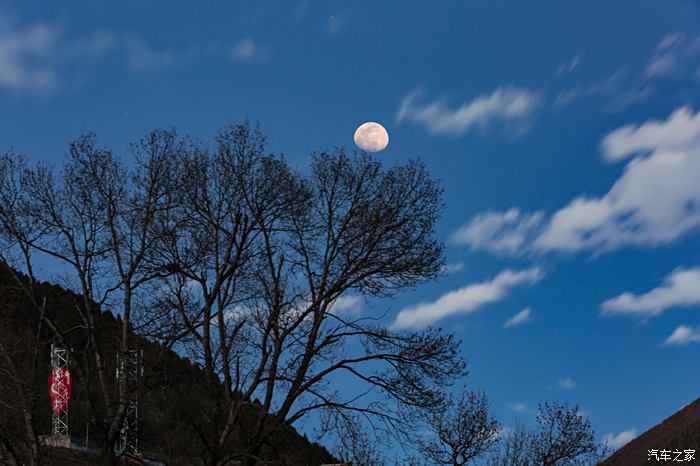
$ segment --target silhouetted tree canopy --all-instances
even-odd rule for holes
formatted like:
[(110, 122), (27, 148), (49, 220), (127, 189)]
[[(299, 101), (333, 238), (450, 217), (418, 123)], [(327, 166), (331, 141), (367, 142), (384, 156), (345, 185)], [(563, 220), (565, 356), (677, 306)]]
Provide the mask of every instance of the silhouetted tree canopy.
[[(0, 225), (1, 259), (27, 275), (14, 279), (37, 313), (44, 293), (35, 276), (36, 256), (45, 256), (62, 265), (62, 284), (74, 291), (71, 315), (42, 315), (33, 331), (46, 336), (34, 341), (35, 354), (45, 351), (48, 338), (70, 348), (78, 385), (103, 450), (105, 464), (114, 463), (113, 452), (129, 399), (139, 393), (166, 389), (177, 405), (187, 402), (197, 409), (182, 417), (163, 413), (162, 421), (175, 431), (194, 432), (207, 465), (237, 459), (253, 464), (269, 455), (280, 435), (309, 415), (317, 416), (328, 430), (359, 429), (359, 423), (400, 438), (415, 426), (399, 413), (402, 408), (427, 409), (439, 401), (442, 391), (466, 371), (454, 338), (431, 328), (417, 333), (388, 329), (382, 310), (367, 307), (362, 313), (348, 311), (348, 304), (386, 297), (434, 278), (443, 267), (442, 246), (433, 229), (442, 209), (441, 190), (421, 162), (414, 160), (388, 167), (369, 154), (333, 149), (311, 154), (309, 170), (299, 171), (283, 157), (265, 153), (265, 139), (259, 128), (246, 122), (221, 129), (211, 147), (178, 135), (174, 129), (152, 131), (132, 144), (123, 159), (99, 144), (91, 132), (73, 141), (60, 169), (43, 164), (30, 167), (22, 156), (10, 151), (0, 159)], [(201, 371), (202, 378), (191, 386), (169, 373), (145, 379), (135, 388), (114, 381), (114, 359), (143, 344), (137, 334), (186, 355)], [(30, 402), (26, 427), (29, 443), (36, 446), (36, 410)], [(98, 323), (105, 311), (117, 316), (116, 329), (106, 338)], [(359, 394), (342, 390), (337, 381), (352, 379), (361, 389)], [(30, 377), (29, 386), (42, 385)]]

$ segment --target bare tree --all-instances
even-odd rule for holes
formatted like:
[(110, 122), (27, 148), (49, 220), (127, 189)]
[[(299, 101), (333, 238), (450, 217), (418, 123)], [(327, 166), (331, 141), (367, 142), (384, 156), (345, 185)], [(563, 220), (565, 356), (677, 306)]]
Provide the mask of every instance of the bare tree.
[[(87, 336), (84, 348), (72, 348), (62, 336), (70, 330), (58, 323), (46, 320), (55, 337), (70, 350), (78, 375), (77, 379), (84, 387), (88, 398), (93, 416), (103, 421), (105, 464), (114, 463), (114, 446), (122, 424), (129, 396), (124, 384), (113, 384), (113, 367), (102, 350), (95, 326), (97, 312), (110, 310), (121, 317), (122, 326), (119, 338), (119, 351), (123, 353), (129, 349), (132, 338), (132, 314), (141, 301), (138, 292), (160, 272), (153, 269), (146, 260), (154, 244), (154, 222), (171, 200), (173, 172), (179, 143), (174, 131), (154, 131), (131, 146), (134, 167), (128, 169), (107, 149), (98, 147), (94, 134), (86, 134), (72, 143), (61, 172), (57, 176), (52, 168), (42, 165), (28, 170), (20, 157), (9, 155), (3, 160), (7, 169), (6, 184), (14, 189), (4, 196), (13, 196), (13, 202), (4, 204), (0, 216), (3, 230), (9, 240), (9, 251), (18, 251), (23, 259), (23, 267), (33, 284), (32, 253), (41, 253), (61, 262), (67, 271), (66, 284), (81, 296), (74, 304), (81, 321), (78, 326)], [(25, 291), (36, 302), (30, 285)]]
[(595, 435), (589, 421), (582, 416), (578, 406), (571, 407), (566, 403), (546, 402), (540, 406), (537, 418), (537, 429), (533, 436), (530, 450), (533, 464), (541, 464), (545, 466), (554, 466), (588, 464), (595, 464), (600, 459), (598, 455), (600, 447), (595, 441)]
[(342, 425), (336, 426), (338, 434), (334, 451), (335, 455), (342, 463), (351, 464), (355, 466), (374, 466), (388, 463), (381, 450), (387, 446), (386, 438), (380, 438), (373, 432), (366, 432), (363, 428), (361, 420), (355, 415), (346, 415), (342, 421)]
[(487, 463), (490, 466), (524, 466), (529, 464), (531, 440), (531, 433), (523, 423), (517, 422), (514, 428), (506, 430), (502, 429), (499, 434), (498, 443), (498, 449), (493, 452)]
[[(102, 306), (107, 305), (110, 295), (117, 287), (104, 261), (108, 244), (108, 233), (105, 223), (107, 208), (94, 183), (94, 173), (98, 170), (105, 174), (114, 164), (111, 152), (97, 147), (94, 135), (87, 134), (72, 142), (61, 171), (57, 173), (51, 167), (41, 164), (32, 169), (27, 169), (23, 176), (23, 190), (26, 194), (28, 207), (25, 212), (29, 222), (38, 227), (38, 234), (27, 239), (17, 238), (20, 248), (48, 256), (65, 267), (64, 285), (76, 292), (78, 297), (72, 305), (80, 319), (77, 327), (87, 335), (82, 347), (75, 347), (62, 337), (68, 330), (63, 322), (56, 322), (52, 329), (59, 342), (69, 350), (76, 382), (83, 386), (93, 418), (103, 421), (102, 426), (105, 432), (114, 416), (114, 398), (111, 368), (102, 349), (103, 342), (97, 337), (95, 319)], [(105, 456), (109, 458), (110, 454), (105, 448)], [(27, 270), (32, 267), (28, 261)]]
[[(384, 314), (371, 311), (358, 315), (346, 311), (347, 303), (385, 297), (435, 277), (443, 265), (442, 244), (435, 239), (434, 225), (441, 210), (441, 190), (419, 161), (387, 168), (366, 153), (348, 155), (341, 149), (313, 154), (308, 174), (300, 174), (283, 158), (265, 154), (262, 132), (246, 122), (221, 131), (212, 150), (196, 142), (182, 142), (173, 131), (154, 131), (131, 146), (132, 165), (124, 165), (109, 149), (98, 147), (95, 136), (88, 133), (72, 143), (61, 171), (40, 164), (35, 168), (13, 167), (22, 202), (12, 203), (2, 220), (13, 250), (24, 259), (24, 269), (33, 278), (32, 254), (44, 254), (65, 265), (67, 283), (79, 296), (74, 303), (80, 330), (85, 332), (84, 348), (70, 348), (93, 415), (102, 422), (105, 464), (114, 463), (113, 449), (130, 393), (113, 382), (112, 355), (105, 355), (94, 324), (97, 312), (109, 310), (122, 318), (118, 346), (122, 354), (131, 348), (133, 325), (144, 324), (152, 335), (186, 353), (203, 368), (206, 381), (205, 396), (192, 402), (201, 404), (200, 418), (188, 420), (204, 446), (207, 464), (222, 464), (237, 457), (252, 464), (267, 455), (272, 439), (311, 413), (322, 413), (329, 419), (361, 418), (373, 432), (384, 430), (398, 437), (409, 432), (412, 422), (399, 414), (399, 406), (425, 408), (436, 404), (444, 387), (465, 372), (455, 339), (434, 329), (417, 332), (397, 332), (384, 325)], [(332, 383), (341, 374), (364, 386), (360, 394), (345, 392)], [(43, 319), (55, 338), (64, 343), (70, 329), (64, 323)]]
[[(7, 414), (19, 410), (25, 434), (22, 443), (27, 446), (29, 465), (40, 465), (40, 454), (36, 415), (38, 395), (39, 367), (40, 354), (46, 347), (46, 342), (42, 341), (42, 330), (46, 307), (46, 298), (38, 295), (31, 260), (29, 241), (38, 234), (37, 226), (30, 221), (25, 213), (28, 207), (27, 197), (22, 188), (22, 180), (26, 167), (26, 159), (21, 155), (10, 151), (0, 156), (0, 275), (13, 277), (15, 286), (6, 283), (1, 291), (0, 302), (0, 388), (6, 394), (13, 393), (17, 403), (11, 404), (0, 402)], [(12, 422), (8, 419), (0, 419), (0, 442), (7, 453), (7, 462), (18, 462), (17, 453), (3, 432), (2, 424)], [(21, 309), (19, 295), (24, 294), (28, 297), (32, 307), (39, 315), (39, 319), (29, 319), (21, 314), (28, 309)], [(20, 333), (18, 324), (21, 319), (37, 322), (35, 332)], [(24, 268), (28, 274), (24, 277), (20, 276), (9, 264)]]
[(487, 396), (482, 392), (464, 390), (456, 401), (450, 397), (444, 403), (429, 410), (427, 414), (427, 422), (430, 429), (430, 437), (419, 439), (418, 450), (433, 464), (441, 464), (459, 466), (468, 464), (488, 451), (498, 439), (499, 425), (495, 418), (489, 414)]
[(235, 314), (249, 294), (250, 273), (245, 274), (245, 268), (250, 266), (257, 235), (253, 222), (245, 208), (243, 200), (244, 193), (265, 207), (270, 215), (280, 215), (286, 205), (282, 193), (276, 189), (277, 178), (273, 167), (266, 173), (261, 161), (262, 155), (262, 137), (245, 126), (237, 126), (218, 136), (218, 151), (212, 154), (198, 144), (191, 144), (186, 156), (179, 159), (182, 171), (175, 197), (174, 208), (157, 218), (160, 231), (160, 244), (152, 252), (151, 262), (170, 274), (156, 299), (167, 310), (169, 305), (173, 315), (166, 315), (168, 324), (159, 326), (167, 331), (160, 338), (171, 343), (179, 341), (181, 348), (203, 366), (208, 393), (207, 402), (213, 398), (218, 405), (214, 408), (208, 407), (201, 423), (193, 425), (204, 445), (209, 462), (214, 462), (227, 442), (232, 428), (238, 420), (242, 406), (240, 372), (240, 361), (246, 350), (242, 348), (243, 322), (236, 320)]
[[(244, 122), (221, 131), (214, 152), (198, 146), (190, 150), (183, 165), (180, 208), (163, 223), (165, 244), (157, 249), (163, 269), (171, 271), (162, 299), (169, 301), (191, 339), (190, 354), (200, 360), (214, 391), (218, 390), (223, 417), (206, 419), (207, 429), (197, 428), (207, 448), (208, 465), (238, 456), (253, 464), (261, 456), (273, 435), (311, 413), (360, 414), (397, 433), (408, 426), (395, 412), (395, 403), (429, 407), (442, 387), (464, 372), (455, 340), (432, 329), (419, 333), (397, 333), (383, 326), (378, 315), (357, 316), (343, 312), (342, 300), (389, 296), (436, 276), (442, 267), (442, 245), (435, 240), (433, 227), (441, 209), (440, 190), (421, 163), (415, 161), (387, 169), (367, 154), (348, 155), (342, 150), (313, 154), (310, 174), (302, 177), (283, 158), (264, 155), (264, 138), (258, 129)], [(361, 394), (342, 394), (330, 381), (339, 373), (353, 378), (365, 386)], [(253, 426), (242, 430), (241, 419), (257, 397)], [(229, 455), (222, 452), (234, 431), (242, 448)]]
[(514, 430), (503, 435), (501, 439), (501, 449), (488, 463), (494, 466), (527, 465), (560, 466), (573, 466), (594, 465), (604, 458), (607, 452), (605, 447), (595, 441), (595, 434), (588, 420), (583, 417), (578, 406), (570, 407), (568, 403), (546, 402), (539, 406), (535, 429), (528, 429), (519, 424)]
[[(39, 319), (35, 334), (25, 326), (19, 325), (21, 309), (16, 305), (17, 300), (5, 289), (0, 292), (0, 390), (4, 395), (4, 399), (0, 401), (0, 460), (4, 459), (1, 451), (7, 452), (5, 460), (12, 464), (19, 464), (18, 451), (21, 445), (25, 452), (26, 464), (40, 465), (39, 439), (37, 433), (38, 367), (39, 353), (45, 346), (41, 340), (42, 319)], [(4, 267), (0, 262), (0, 269)]]
[[(138, 305), (139, 297), (137, 292), (157, 276), (161, 276), (160, 271), (149, 264), (147, 259), (158, 241), (159, 230), (155, 227), (156, 220), (171, 207), (175, 165), (181, 145), (174, 131), (155, 130), (130, 146), (135, 167), (128, 173), (110, 157), (103, 158), (91, 158), (92, 152), (85, 153), (88, 157), (80, 160), (80, 168), (87, 174), (99, 200), (105, 207), (104, 225), (107, 231), (106, 263), (116, 272), (117, 278), (113, 287), (120, 294), (121, 305), (116, 308), (121, 316), (122, 326), (119, 341), (119, 349), (123, 358), (130, 349), (132, 316)], [(111, 415), (107, 433), (106, 446), (109, 452), (113, 451), (119, 433), (130, 394), (126, 384), (118, 384), (118, 396)]]

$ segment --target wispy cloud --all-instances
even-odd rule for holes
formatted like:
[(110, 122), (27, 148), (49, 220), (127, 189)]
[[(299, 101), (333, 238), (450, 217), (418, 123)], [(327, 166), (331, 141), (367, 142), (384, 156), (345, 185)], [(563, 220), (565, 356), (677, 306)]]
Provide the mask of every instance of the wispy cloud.
[(53, 61), (54, 45), (58, 32), (54, 27), (43, 23), (38, 23), (25, 28), (14, 27), (3, 20), (0, 24), (0, 87), (15, 91), (32, 90), (48, 90), (54, 87), (57, 81), (57, 75)]
[(578, 84), (560, 89), (556, 94), (552, 102), (552, 106), (556, 108), (564, 107), (578, 100), (596, 96), (602, 96), (610, 98), (620, 92), (623, 86), (623, 82), (628, 78), (628, 73), (622, 69), (618, 69), (608, 76), (588, 84)]
[(666, 35), (657, 45), (644, 71), (645, 77), (657, 77), (674, 75), (684, 71), (687, 65), (693, 61), (697, 61), (698, 55), (700, 55), (700, 37), (690, 38), (681, 33), (674, 32)]
[(604, 436), (603, 442), (609, 447), (615, 450), (617, 450), (625, 445), (638, 436), (637, 429), (629, 429), (621, 432), (616, 435), (611, 433)]
[(506, 438), (513, 433), (515, 429), (513, 427), (505, 426), (501, 426), (498, 432), (498, 437), (501, 438)]
[(695, 328), (695, 329), (685, 325), (681, 325), (674, 330), (674, 332), (663, 342), (667, 346), (683, 346), (692, 343), (700, 343), (700, 328)]
[(560, 77), (564, 75), (568, 74), (574, 71), (580, 64), (582, 60), (581, 54), (577, 54), (572, 58), (561, 63), (556, 72), (554, 77)]
[(528, 405), (523, 403), (517, 402), (519, 403), (510, 403), (508, 404), (508, 408), (517, 413), (523, 413), (527, 411), (528, 409)]
[(654, 91), (652, 87), (648, 85), (633, 86), (618, 93), (611, 99), (603, 109), (604, 112), (613, 113), (621, 112), (628, 107), (634, 104), (645, 101), (653, 95)]
[(456, 262), (454, 263), (449, 263), (444, 266), (443, 271), (444, 272), (448, 274), (454, 273), (460, 271), (464, 269), (464, 263), (460, 262)]
[(607, 300), (601, 305), (602, 313), (606, 315), (627, 315), (647, 318), (656, 316), (673, 307), (685, 307), (695, 305), (700, 305), (700, 268), (693, 268), (689, 269), (678, 269), (666, 277), (662, 285), (638, 296), (630, 292), (626, 292), (614, 298)]
[(393, 325), (399, 329), (423, 327), (453, 315), (462, 315), (469, 314), (487, 304), (496, 302), (506, 297), (509, 292), (515, 287), (534, 284), (543, 278), (544, 273), (538, 266), (524, 270), (516, 271), (508, 269), (499, 274), (491, 280), (465, 286), (445, 294), (433, 302), (422, 303), (404, 309), (399, 312)]
[(347, 19), (342, 15), (336, 13), (328, 17), (326, 28), (327, 33), (334, 35), (334, 34), (338, 34), (345, 30), (347, 22)]
[(438, 134), (454, 136), (459, 136), (472, 129), (486, 130), (494, 128), (501, 128), (517, 134), (521, 134), (529, 129), (534, 114), (539, 108), (541, 104), (541, 99), (538, 93), (525, 89), (510, 86), (498, 88), (489, 94), (481, 95), (456, 107), (450, 106), (445, 99), (438, 99), (428, 102), (423, 101), (423, 91), (415, 90), (403, 98), (396, 116), (397, 123), (407, 121), (424, 128), (431, 134)]
[(561, 379), (557, 382), (557, 386), (562, 389), (566, 389), (569, 390), (575, 388), (576, 384), (574, 380), (570, 377), (566, 377), (566, 378)]
[[(603, 98), (608, 100), (602, 109), (605, 113), (614, 113), (619, 112), (632, 105), (646, 100), (654, 94), (654, 81), (663, 77), (686, 75), (689, 70), (697, 72), (700, 62), (700, 36), (690, 37), (678, 32), (671, 32), (661, 39), (652, 52), (645, 66), (636, 73), (625, 68), (619, 68), (607, 77), (585, 84), (577, 84), (562, 88), (557, 91), (552, 103), (553, 108), (561, 108), (581, 99), (588, 98)], [(559, 67), (554, 77), (558, 78), (567, 74), (578, 64), (574, 58), (570, 61), (565, 61)]]
[(83, 70), (109, 53), (122, 52), (125, 56), (127, 69), (134, 71), (145, 71), (165, 69), (173, 65), (184, 56), (171, 50), (157, 50), (149, 46), (139, 37), (129, 34), (123, 34), (102, 30), (95, 31), (76, 36), (68, 36), (63, 29), (56, 24), (40, 23), (23, 26), (3, 20), (0, 24), (0, 87), (16, 91), (52, 91), (65, 81), (72, 79), (66, 65), (80, 63)]
[[(53, 91), (76, 79), (78, 73), (82, 79), (85, 72), (105, 58), (110, 56), (123, 63), (126, 70), (140, 73), (161, 71), (182, 65), (194, 58), (227, 53), (235, 60), (243, 62), (261, 61), (267, 58), (268, 50), (248, 37), (228, 48), (221, 47), (215, 40), (202, 46), (194, 44), (184, 49), (172, 47), (156, 47), (134, 34), (103, 30), (97, 30), (76, 35), (70, 35), (58, 24), (39, 22), (25, 26), (2, 17), (0, 21), (0, 89), (18, 92), (44, 92)], [(78, 63), (79, 67), (71, 66)]]
[(533, 320), (532, 315), (532, 311), (529, 307), (524, 309), (517, 313), (509, 319), (504, 323), (504, 328), (509, 328), (518, 326), (523, 325), (532, 321)]
[(128, 36), (123, 39), (123, 43), (126, 53), (128, 69), (135, 71), (146, 71), (163, 70), (169, 68), (175, 64), (179, 56), (172, 50), (157, 50), (148, 46), (144, 41), (137, 37), (133, 36)]
[(554, 251), (571, 253), (586, 250), (602, 253), (630, 246), (654, 246), (668, 244), (700, 229), (700, 192), (697, 181), (700, 177), (700, 113), (694, 113), (689, 107), (682, 107), (673, 112), (666, 120), (652, 120), (640, 125), (628, 125), (612, 132), (603, 139), (601, 146), (604, 158), (610, 162), (628, 161), (623, 173), (607, 192), (599, 197), (580, 196), (545, 219), (541, 212), (523, 213), (514, 208), (504, 212), (487, 212), (477, 216), (454, 234), (473, 249), (513, 255)]
[(660, 41), (655, 50), (653, 55), (650, 59), (645, 70), (645, 76), (656, 76), (669, 74), (674, 71), (680, 65), (679, 61), (682, 47), (685, 41), (685, 37), (679, 33), (671, 33), (666, 36)]
[(268, 49), (251, 38), (247, 37), (235, 42), (231, 50), (231, 57), (234, 61), (246, 63), (253, 62), (261, 62), (266, 60), (268, 56)]
[(309, 0), (299, 0), (294, 10), (294, 17), (297, 22), (302, 21), (305, 17), (309, 9)]

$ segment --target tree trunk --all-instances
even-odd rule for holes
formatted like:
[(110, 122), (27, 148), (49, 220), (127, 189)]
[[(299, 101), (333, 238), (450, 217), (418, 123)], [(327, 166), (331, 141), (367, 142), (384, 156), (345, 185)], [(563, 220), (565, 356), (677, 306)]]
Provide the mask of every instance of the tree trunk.
[(207, 453), (205, 461), (205, 465), (208, 466), (217, 466), (218, 464), (219, 456), (219, 452), (216, 446), (211, 446), (211, 447), (207, 449)]
[(18, 466), (19, 464), (16, 453), (11, 446), (8, 441), (4, 437), (0, 436), (0, 458), (3, 462), (9, 466)]
[(39, 440), (36, 434), (34, 426), (34, 422), (32, 413), (24, 409), (24, 417), (25, 425), (28, 437), (30, 461), (30, 466), (40, 466)]
[(109, 435), (107, 435), (105, 443), (102, 454), (102, 463), (101, 461), (102, 466), (114, 466), (116, 463), (116, 457), (114, 452), (114, 448), (116, 441), (116, 436), (111, 441)]

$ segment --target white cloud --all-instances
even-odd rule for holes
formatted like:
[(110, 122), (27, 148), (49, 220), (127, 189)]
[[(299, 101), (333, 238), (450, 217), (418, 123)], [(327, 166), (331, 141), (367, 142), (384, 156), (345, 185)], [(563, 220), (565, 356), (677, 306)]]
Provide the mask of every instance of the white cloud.
[(513, 316), (504, 323), (504, 328), (509, 328), (522, 325), (532, 321), (532, 311), (529, 307), (522, 310)]
[(39, 23), (25, 28), (14, 27), (5, 21), (0, 21), (0, 87), (16, 91), (29, 90), (48, 90), (55, 86), (57, 81), (56, 71), (52, 62), (55, 49), (55, 43), (58, 33), (55, 28), (43, 23)]
[(638, 296), (630, 292), (626, 292), (614, 298), (605, 301), (601, 307), (603, 315), (626, 315), (644, 317), (653, 317), (661, 314), (666, 310), (673, 307), (685, 307), (700, 304), (700, 268), (678, 269), (665, 278), (663, 285)]
[(623, 431), (616, 435), (611, 433), (604, 436), (603, 442), (609, 447), (615, 450), (617, 450), (625, 445), (638, 436), (636, 429), (628, 429), (630, 430)]
[(685, 107), (676, 111), (664, 122), (653, 121), (641, 126), (627, 126), (611, 133), (603, 141), (603, 150), (607, 160), (618, 160), (632, 156), (622, 175), (605, 195), (595, 198), (579, 197), (553, 215), (544, 231), (533, 244), (539, 250), (575, 251), (586, 249), (608, 251), (624, 246), (651, 246), (671, 243), (700, 226), (700, 160), (700, 118)]
[(664, 344), (667, 346), (683, 346), (692, 343), (700, 343), (700, 328), (694, 329), (690, 327), (685, 325), (681, 325), (675, 329), (673, 333), (666, 339)]
[[(351, 318), (359, 316), (363, 308), (364, 299), (361, 295), (355, 294), (348, 294), (337, 297), (328, 307), (328, 311), (337, 317), (344, 318)], [(301, 315), (309, 311), (312, 301), (309, 295), (297, 296), (297, 298), (284, 310), (284, 314), (285, 323), (289, 324), (299, 319)], [(312, 320), (314, 316), (312, 312), (303, 317), (306, 320)]]
[(248, 38), (244, 38), (236, 42), (233, 46), (231, 52), (231, 57), (234, 61), (241, 62), (245, 62), (264, 61), (267, 57), (267, 49), (249, 37)]
[(450, 108), (443, 98), (426, 103), (421, 103), (422, 91), (415, 90), (403, 98), (396, 118), (398, 123), (405, 120), (428, 129), (429, 134), (442, 134), (458, 136), (474, 128), (484, 130), (496, 126), (500, 126), (521, 133), (525, 132), (532, 122), (533, 115), (541, 105), (541, 99), (539, 95), (529, 90), (510, 86), (498, 88), (490, 94), (481, 95), (457, 108)]
[(393, 325), (397, 328), (416, 328), (423, 327), (450, 316), (454, 315), (471, 313), (485, 305), (503, 299), (512, 288), (523, 285), (531, 285), (542, 279), (544, 273), (538, 266), (520, 271), (505, 270), (489, 281), (468, 285), (445, 294), (435, 301), (427, 303), (422, 303), (404, 309), (399, 312)]
[(571, 389), (575, 388), (576, 384), (574, 380), (570, 377), (565, 377), (567, 378), (561, 379), (557, 382), (557, 386), (560, 388), (565, 389)]
[(696, 114), (688, 107), (682, 107), (672, 112), (667, 120), (651, 120), (641, 125), (627, 125), (612, 132), (603, 139), (601, 146), (604, 155), (607, 160), (616, 161), (639, 154), (645, 154), (654, 151), (681, 151), (698, 150), (700, 146), (700, 112)]
[(364, 301), (361, 295), (350, 294), (352, 295), (344, 295), (337, 298), (330, 306), (331, 311), (338, 315), (349, 314), (354, 315), (361, 311)]
[(522, 403), (512, 403), (508, 404), (508, 406), (511, 410), (518, 413), (522, 413), (528, 410), (528, 406), (526, 404)]
[(537, 212), (530, 214), (523, 214), (516, 208), (512, 208), (504, 212), (488, 211), (476, 216), (468, 223), (453, 233), (452, 238), (455, 243), (468, 245), (473, 250), (483, 250), (498, 254), (516, 255), (523, 251), (524, 246), (532, 240), (533, 233), (539, 228), (544, 216), (544, 212)]
[(612, 132), (603, 139), (601, 146), (605, 158), (610, 161), (629, 159), (622, 174), (607, 193), (599, 197), (580, 196), (544, 220), (542, 212), (524, 213), (514, 208), (502, 213), (487, 212), (477, 216), (454, 235), (474, 249), (514, 255), (530, 252), (576, 252), (590, 249), (597, 253), (606, 252), (627, 246), (657, 246), (671, 243), (700, 228), (700, 113), (696, 114), (686, 107), (675, 110), (665, 121), (652, 120), (642, 125), (628, 125)]

